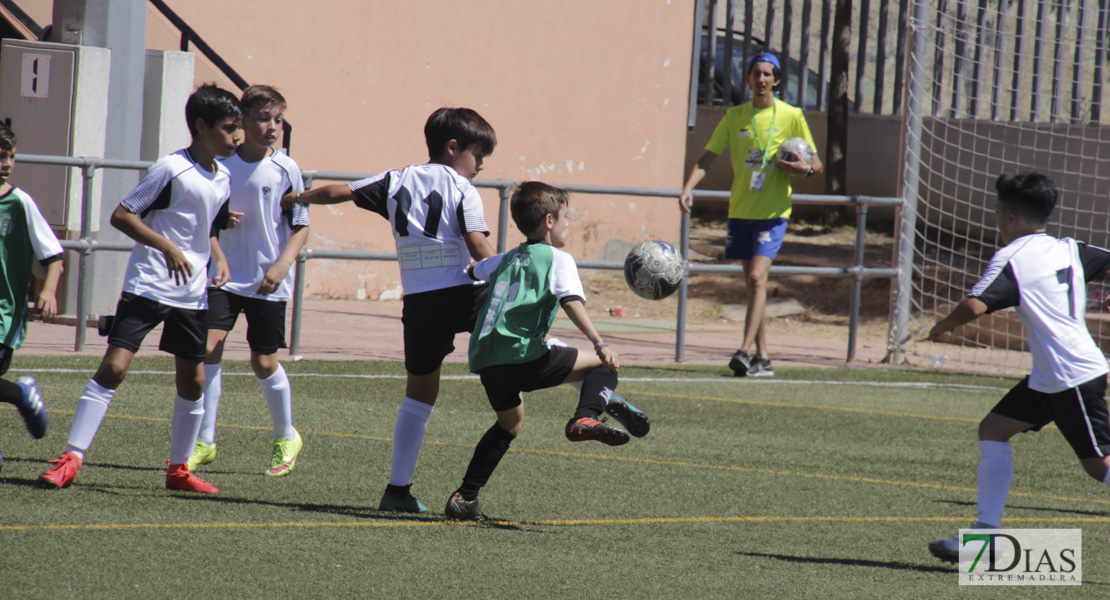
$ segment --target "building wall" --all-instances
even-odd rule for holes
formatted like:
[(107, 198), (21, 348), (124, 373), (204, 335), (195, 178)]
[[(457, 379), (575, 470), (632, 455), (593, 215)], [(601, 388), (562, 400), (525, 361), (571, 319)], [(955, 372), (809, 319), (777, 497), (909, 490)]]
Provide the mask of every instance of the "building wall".
[[(692, 0), (553, 0), (529, 2), (494, 0), (463, 5), (442, 0), (361, 3), (342, 0), (243, 2), (219, 0), (172, 0), (167, 3), (249, 82), (275, 85), (290, 102), (286, 115), (294, 127), (291, 154), (304, 169), (374, 173), (428, 160), (422, 132), (427, 115), (441, 106), (467, 106), (480, 112), (497, 130), (498, 144), (479, 179), (542, 180), (555, 183), (677, 188), (681, 185), (686, 146), (686, 116), (694, 12)], [(608, 240), (679, 239), (679, 214), (675, 200), (577, 195), (570, 200), (574, 238), (567, 249), (581, 259), (596, 259)], [(399, 273), (396, 264), (311, 260), (305, 288), (310, 297), (375, 298), (400, 292)], [(352, 205), (313, 208), (310, 248), (393, 251), (393, 242), (387, 222)], [(146, 29), (149, 48), (177, 49), (180, 35), (152, 8)], [(495, 190), (483, 190), (487, 220), (496, 237), (498, 202)], [(220, 81), (202, 57), (197, 59), (197, 81)], [(511, 226), (508, 247), (524, 240)]]

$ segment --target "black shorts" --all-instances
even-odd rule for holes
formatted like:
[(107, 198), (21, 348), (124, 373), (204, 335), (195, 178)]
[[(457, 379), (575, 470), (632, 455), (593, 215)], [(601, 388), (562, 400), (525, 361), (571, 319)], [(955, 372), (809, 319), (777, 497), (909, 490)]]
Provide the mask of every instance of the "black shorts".
[(486, 392), (487, 397), (493, 409), (498, 412), (515, 408), (521, 404), (520, 393), (555, 387), (563, 383), (573, 370), (578, 354), (577, 348), (565, 346), (552, 346), (549, 352), (537, 359), (524, 363), (494, 365), (479, 370), (478, 374)]
[(0, 376), (6, 374), (9, 369), (14, 351), (11, 347), (4, 345), (0, 345)]
[(286, 301), (274, 301), (238, 295), (219, 288), (208, 288), (208, 329), (232, 331), (240, 313), (245, 315), (247, 323), (247, 341), (252, 352), (264, 355), (275, 354), (280, 348), (285, 348)]
[(405, 370), (414, 375), (427, 375), (439, 369), (444, 358), (454, 350), (454, 337), (456, 333), (473, 331), (477, 313), (485, 302), (488, 288), (487, 284), (458, 286), (403, 296), (402, 320), (404, 327)]
[(1028, 387), (1028, 376), (1005, 395), (991, 411), (999, 415), (1035, 424), (1029, 431), (1038, 431), (1044, 426), (1052, 422), (1056, 424), (1080, 459), (1103, 457), (1110, 453), (1110, 425), (1105, 398), (1107, 376), (1099, 376), (1076, 387), (1056, 393), (1049, 394), (1032, 390)]
[(108, 337), (108, 343), (137, 353), (146, 335), (157, 325), (165, 322), (159, 346), (160, 350), (185, 359), (201, 362), (205, 359), (207, 343), (207, 311), (172, 307), (125, 291), (121, 295)]

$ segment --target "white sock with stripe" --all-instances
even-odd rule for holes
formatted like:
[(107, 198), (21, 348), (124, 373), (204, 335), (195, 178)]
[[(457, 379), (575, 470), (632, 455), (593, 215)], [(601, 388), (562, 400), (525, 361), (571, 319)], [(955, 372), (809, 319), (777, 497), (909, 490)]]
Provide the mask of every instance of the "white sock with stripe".
[(389, 481), (390, 485), (403, 486), (410, 485), (425, 434), (426, 424), (435, 407), (405, 396), (395, 426), (392, 465)]
[(204, 415), (204, 398), (192, 401), (183, 398), (179, 395), (175, 395), (173, 416), (171, 428), (172, 432), (170, 454), (170, 464), (185, 464), (193, 454), (197, 438)]
[(116, 390), (105, 388), (94, 380), (90, 380), (79, 400), (67, 444), (66, 452), (72, 452), (83, 459), (85, 452), (90, 446), (105, 416)]
[(294, 429), (292, 423), (291, 394), (291, 388), (286, 372), (283, 367), (279, 364), (276, 371), (269, 377), (265, 379), (258, 379), (261, 386), (264, 398), (268, 406), (272, 422), (274, 441), (281, 439), (294, 439)]
[(1003, 512), (1014, 474), (1011, 445), (1007, 442), (980, 440), (979, 444), (981, 459), (978, 468), (977, 498), (978, 522), (993, 527), (1000, 527)]
[(203, 365), (205, 375), (204, 398), (204, 416), (198, 437), (199, 441), (209, 445), (215, 444), (215, 433), (219, 403), (222, 395), (222, 363), (208, 364)]

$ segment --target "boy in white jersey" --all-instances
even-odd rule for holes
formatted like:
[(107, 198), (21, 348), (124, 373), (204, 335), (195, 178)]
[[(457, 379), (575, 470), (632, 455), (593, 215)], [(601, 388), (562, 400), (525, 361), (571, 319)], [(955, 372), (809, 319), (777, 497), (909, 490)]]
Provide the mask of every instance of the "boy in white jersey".
[[(978, 514), (973, 529), (999, 529), (1014, 470), (1010, 439), (1021, 432), (1036, 431), (1054, 421), (1073, 449), (1086, 473), (1110, 487), (1110, 426), (1105, 399), (1108, 367), (1105, 357), (1090, 335), (1085, 322), (1086, 282), (1102, 279), (1110, 268), (1110, 252), (1067, 238), (1059, 239), (1046, 235), (1045, 227), (1057, 203), (1058, 193), (1052, 180), (1041, 173), (1031, 172), (1000, 176), (996, 182), (998, 231), (1005, 246), (994, 255), (978, 283), (955, 309), (932, 328), (927, 339), (938, 340), (957, 327), (985, 314), (1013, 306), (1027, 331), (1027, 341), (1033, 357), (1033, 371), (1002, 398), (979, 425)], [(930, 542), (929, 552), (947, 562), (959, 562), (959, 546), (957, 538)]]
[(165, 483), (167, 489), (211, 493), (219, 489), (188, 471), (186, 464), (192, 454), (203, 415), (204, 360), (207, 331), (207, 265), (211, 257), (217, 265), (217, 287), (229, 280), (228, 267), (216, 236), (216, 229), (228, 227), (229, 173), (216, 158), (230, 156), (238, 144), (242, 108), (234, 95), (213, 85), (204, 85), (190, 96), (186, 105), (186, 116), (192, 139), (191, 146), (155, 161), (140, 184), (124, 198), (111, 217), (112, 225), (136, 241), (127, 268), (122, 293), (108, 338), (108, 348), (100, 365), (79, 399), (65, 452), (52, 462), (56, 465), (38, 477), (44, 488), (63, 488), (71, 484), (118, 388), (145, 336), (159, 323), (165, 323), (159, 348), (175, 356), (176, 384), (170, 453)]
[[(45, 268), (44, 284), (34, 301), (44, 320), (51, 320), (57, 314), (56, 290), (62, 270), (63, 249), (30, 195), (8, 183), (14, 168), (17, 145), (16, 135), (0, 121), (0, 377), (8, 371), (14, 351), (20, 347), (27, 334), (28, 304), (34, 262)], [(13, 382), (0, 378), (0, 401), (16, 406), (31, 436), (38, 440), (45, 435), (49, 424), (49, 415), (34, 377), (24, 376)], [(4, 461), (0, 455), (0, 469)]]
[(477, 112), (466, 108), (440, 108), (429, 117), (423, 130), (431, 162), (390, 171), (348, 184), (336, 184), (286, 196), (282, 205), (291, 206), (296, 202), (329, 205), (353, 200), (357, 206), (381, 215), (392, 223), (404, 291), (402, 316), (407, 377), (406, 390), (395, 427), (392, 468), (389, 482), (379, 505), (379, 510), (424, 513), (428, 509), (411, 494), (411, 482), (427, 424), (438, 395), (442, 360), (453, 351), (454, 334), (473, 329), (476, 308), (482, 303), (486, 287), (469, 279), (466, 270), (471, 258), (480, 259), (496, 254), (489, 242), (481, 199), (471, 182), (497, 144), (494, 130)]
[[(478, 442), (461, 487), (449, 497), (444, 514), (451, 519), (487, 521), (476, 498), (521, 429), (523, 418), (522, 392), (550, 388), (566, 383), (579, 384), (580, 398), (576, 412), (566, 426), (565, 435), (571, 441), (597, 440), (612, 446), (628, 443), (629, 433), (640, 438), (648, 433), (650, 425), (646, 416), (614, 392), (617, 385), (618, 355), (604, 343), (584, 308), (585, 296), (573, 256), (561, 250), (569, 238), (568, 192), (540, 182), (526, 182), (511, 196), (510, 207), (513, 220), (528, 241), (505, 254), (480, 261), (470, 268), (472, 278), (487, 280), (491, 291), (481, 310), (469, 343), (470, 370), (478, 374), (498, 419)], [(579, 330), (594, 344), (595, 355), (581, 354), (574, 348), (545, 339), (560, 305)], [(596, 420), (603, 411), (615, 416), (629, 431)]]
[(271, 416), (273, 435), (270, 464), (265, 475), (282, 477), (292, 471), (303, 443), (292, 423), (291, 390), (288, 378), (277, 357), (278, 350), (285, 347), (286, 302), (292, 297), (293, 274), (290, 270), (309, 234), (309, 211), (302, 205), (294, 205), (291, 211), (283, 211), (279, 202), (284, 194), (304, 191), (300, 168), (291, 158), (275, 149), (282, 126), (286, 100), (272, 87), (257, 84), (246, 89), (242, 96), (244, 142), (233, 155), (221, 162), (231, 175), (230, 212), (239, 216), (240, 224), (222, 233), (219, 240), (231, 271), (231, 280), (221, 288), (209, 288), (207, 357), (205, 363), (204, 417), (193, 455), (187, 465), (192, 472), (199, 465), (210, 463), (216, 456), (215, 432), (218, 407), (222, 391), (222, 357), (225, 341), (240, 312), (246, 316), (251, 367), (260, 385)]

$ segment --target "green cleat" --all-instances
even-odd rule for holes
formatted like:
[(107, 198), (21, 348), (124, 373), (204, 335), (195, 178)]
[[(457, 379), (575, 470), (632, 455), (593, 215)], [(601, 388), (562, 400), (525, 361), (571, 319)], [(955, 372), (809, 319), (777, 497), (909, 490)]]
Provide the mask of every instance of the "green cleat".
[(612, 416), (626, 428), (630, 434), (636, 437), (644, 437), (650, 430), (650, 423), (648, 417), (624, 398), (614, 393), (611, 397), (604, 411)]
[(380, 500), (378, 510), (383, 511), (414, 513), (428, 513), (427, 507), (423, 504), (409, 492), (406, 485), (404, 492), (397, 492), (387, 489)]
[(217, 450), (216, 444), (206, 444), (198, 440), (196, 443), (193, 455), (188, 460), (186, 464), (188, 471), (195, 472), (198, 466), (210, 463), (216, 458)]
[(299, 433), (294, 430), (294, 435), (293, 439), (281, 439), (272, 443), (272, 460), (271, 465), (266, 473), (269, 476), (282, 476), (286, 475), (294, 469), (296, 460), (303, 446), (303, 441)]

